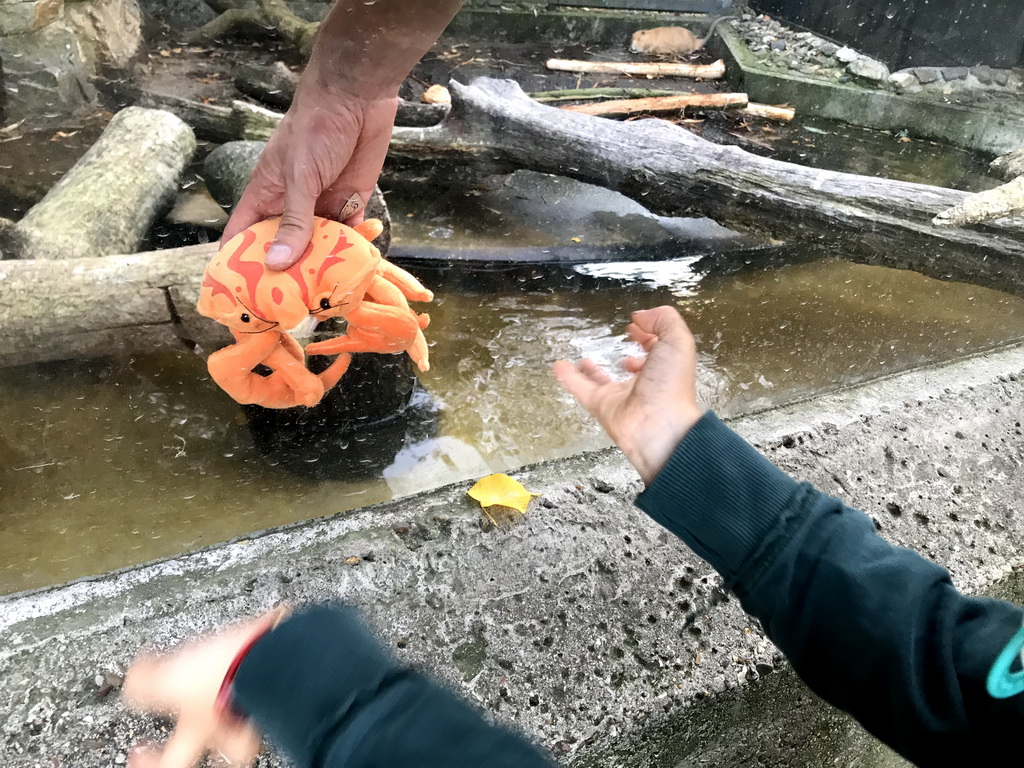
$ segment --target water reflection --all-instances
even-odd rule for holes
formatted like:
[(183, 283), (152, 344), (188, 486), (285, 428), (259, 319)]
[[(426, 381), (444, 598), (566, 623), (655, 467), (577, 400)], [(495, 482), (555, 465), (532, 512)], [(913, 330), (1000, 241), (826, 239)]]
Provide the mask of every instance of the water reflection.
[(726, 415), (787, 401), (862, 380), (995, 346), (1024, 337), (1024, 300), (967, 285), (934, 281), (909, 273), (831, 261), (698, 279), (687, 260), (663, 264), (600, 265), (552, 279), (527, 279), (517, 287), (499, 279), (485, 291), (463, 277), (454, 289), (437, 283), (442, 272), (421, 272), (424, 281), (438, 288), (429, 334), (432, 366), (413, 402), (430, 417), (407, 424), (404, 445), (385, 469), (368, 477), (304, 478), (257, 452), (244, 415), (208, 378), (202, 358), (181, 349), (138, 358), (29, 366), (0, 371), (0, 592), (10, 592), (63, 581), (193, 549), (263, 528), (333, 513), (532, 462), (564, 456), (608, 444), (594, 424), (559, 391), (548, 373), (553, 359), (586, 355), (612, 363), (633, 350), (621, 333), (631, 310), (668, 302), (680, 307), (698, 338), (701, 352), (700, 394), (705, 403)]

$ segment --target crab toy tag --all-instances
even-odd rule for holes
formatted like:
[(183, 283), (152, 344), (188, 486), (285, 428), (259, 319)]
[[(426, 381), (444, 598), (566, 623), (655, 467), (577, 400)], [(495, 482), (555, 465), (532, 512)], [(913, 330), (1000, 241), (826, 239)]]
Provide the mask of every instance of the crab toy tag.
[[(407, 272), (383, 259), (371, 242), (384, 228), (378, 219), (369, 219), (354, 228), (317, 216), (311, 241), (302, 258), (284, 272), (267, 269), (265, 256), (276, 235), (280, 219), (265, 220), (241, 232), (224, 245), (206, 268), (197, 307), (199, 313), (228, 327), (237, 342), (210, 355), (207, 368), (215, 382), (236, 401), (274, 408), (316, 405), (347, 371), (353, 352), (407, 353), (422, 372), (429, 369), (427, 344), (423, 332), (430, 319), (411, 310), (408, 301), (431, 301), (434, 295)], [(338, 316), (346, 321), (346, 334), (302, 347), (297, 339), (311, 336), (318, 323)], [(338, 355), (326, 370), (315, 375), (306, 366), (305, 355)]]

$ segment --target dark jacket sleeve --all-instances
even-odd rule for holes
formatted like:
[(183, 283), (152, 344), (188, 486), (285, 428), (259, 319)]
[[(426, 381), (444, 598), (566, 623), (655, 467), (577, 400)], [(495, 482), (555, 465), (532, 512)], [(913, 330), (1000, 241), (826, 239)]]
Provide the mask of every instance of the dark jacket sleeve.
[(300, 768), (513, 768), (551, 768), (552, 764), (523, 737), (489, 723), (463, 701), (421, 675), (394, 662), (348, 606), (313, 606), (296, 613), (255, 643), (239, 665), (232, 691), (233, 707), (253, 719), (271, 742), (283, 750)]
[(637, 500), (638, 506), (684, 541), (719, 572), (812, 690), (834, 705), (852, 714), (865, 728), (907, 758), (921, 765), (977, 764), (987, 754), (1019, 752), (1019, 729), (1024, 723), (1024, 695), (998, 700), (986, 694), (985, 679), (999, 652), (1022, 625), (1023, 609), (1007, 602), (960, 595), (944, 569), (910, 550), (893, 546), (879, 537), (869, 517), (787, 476), (709, 412), (684, 439), (664, 469)]

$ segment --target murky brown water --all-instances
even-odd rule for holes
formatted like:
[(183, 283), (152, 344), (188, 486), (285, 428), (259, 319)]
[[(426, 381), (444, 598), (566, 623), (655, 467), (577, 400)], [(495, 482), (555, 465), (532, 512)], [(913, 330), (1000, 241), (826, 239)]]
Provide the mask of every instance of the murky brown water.
[(630, 348), (620, 334), (631, 309), (669, 302), (679, 305), (699, 339), (701, 358), (700, 388), (704, 403), (726, 414), (785, 401), (930, 362), (947, 360), (1024, 337), (1024, 301), (973, 286), (935, 281), (909, 273), (829, 261), (776, 270), (697, 280), (685, 262), (594, 267), (590, 270), (619, 275), (577, 283), (534, 281), (489, 292), (440, 287), (431, 315), (432, 368), (421, 380), (436, 412), (436, 426), (416, 431), (381, 478), (316, 482), (292, 476), (256, 453), (238, 407), (208, 381), (202, 359), (184, 350), (131, 359), (42, 365), (0, 371), (0, 592), (24, 590), (174, 554), (266, 527), (333, 513), (431, 487), (606, 445), (596, 426), (557, 389), (548, 372), (553, 359), (586, 355), (613, 362)]

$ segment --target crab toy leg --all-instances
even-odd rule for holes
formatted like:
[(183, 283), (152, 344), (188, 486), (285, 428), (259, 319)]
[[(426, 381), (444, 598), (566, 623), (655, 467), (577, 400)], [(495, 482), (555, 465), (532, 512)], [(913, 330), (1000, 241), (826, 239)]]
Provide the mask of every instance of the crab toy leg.
[(420, 318), (409, 309), (376, 304), (366, 302), (348, 315), (348, 334), (309, 345), (306, 349), (307, 354), (322, 354), (327, 355), (357, 352), (399, 353), (408, 350), (420, 369), (424, 371), (429, 370), (425, 341), (422, 350), (424, 354), (413, 357), (411, 348), (422, 335)]
[[(217, 384), (239, 403), (257, 403), (269, 408), (286, 408), (300, 405), (313, 406), (323, 397), (324, 384), (305, 368), (301, 347), (290, 337), (275, 331), (268, 332), (246, 336), (235, 335), (238, 343), (214, 352), (208, 360), (208, 370)], [(262, 376), (252, 370), (261, 363), (273, 370), (269, 376)]]

